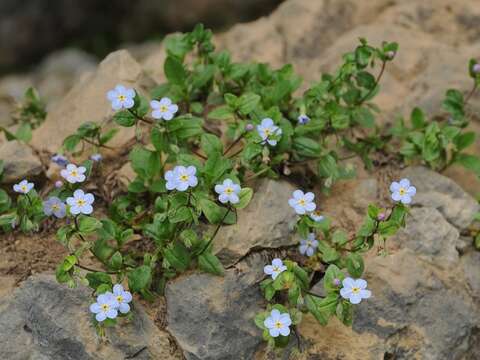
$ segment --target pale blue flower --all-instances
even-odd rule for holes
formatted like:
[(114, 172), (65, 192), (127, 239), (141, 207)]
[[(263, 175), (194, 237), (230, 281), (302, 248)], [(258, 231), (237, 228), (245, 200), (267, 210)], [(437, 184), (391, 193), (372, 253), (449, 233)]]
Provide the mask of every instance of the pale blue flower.
[(300, 253), (309, 257), (313, 256), (319, 244), (318, 240), (316, 240), (315, 235), (314, 233), (309, 233), (307, 237), (307, 239), (301, 239), (299, 249)]
[(289, 199), (289, 205), (294, 209), (297, 214), (301, 215), (315, 211), (316, 205), (313, 201), (315, 195), (311, 192), (304, 193), (300, 190), (295, 190), (292, 195), (293, 197)]
[(353, 279), (347, 276), (342, 282), (343, 287), (340, 291), (340, 295), (345, 299), (349, 300), (351, 304), (356, 304), (360, 303), (362, 299), (368, 299), (371, 295), (371, 291), (366, 289), (367, 287), (367, 281), (360, 279)]
[(175, 114), (178, 110), (178, 105), (172, 103), (172, 101), (167, 97), (163, 97), (160, 101), (156, 100), (151, 100), (150, 105), (153, 110), (151, 114), (153, 118), (158, 119), (162, 119), (167, 121), (172, 120)]
[(26, 194), (31, 190), (34, 188), (34, 184), (29, 182), (26, 180), (22, 180), (20, 183), (13, 185), (13, 190), (18, 193)]
[(43, 208), (45, 215), (49, 216), (53, 215), (58, 218), (62, 218), (66, 216), (66, 206), (58, 197), (54, 196), (52, 196), (47, 200), (43, 202)]
[(272, 146), (274, 146), (277, 144), (278, 140), (282, 133), (282, 129), (275, 125), (271, 118), (266, 118), (262, 120), (261, 125), (257, 125), (257, 129), (258, 133), (262, 139), (263, 144), (267, 143)]
[(416, 193), (416, 188), (410, 184), (410, 181), (405, 178), (397, 182), (392, 182), (390, 189), (392, 193), (391, 197), (395, 201), (399, 201), (403, 204), (407, 204), (411, 203), (413, 197)]
[(61, 188), (63, 186), (63, 182), (59, 180), (58, 179), (55, 183), (55, 187), (57, 188)]
[(121, 284), (117, 284), (113, 286), (113, 294), (118, 310), (123, 314), (127, 314), (130, 310), (130, 308), (129, 304), (132, 300), (132, 296), (130, 292), (129, 291), (125, 291), (122, 285)]
[(60, 166), (65, 167), (68, 163), (68, 159), (64, 156), (60, 154), (55, 154), (55, 155), (51, 157), (51, 161), (55, 163)]
[(305, 114), (302, 114), (298, 116), (297, 120), (299, 125), (305, 125), (309, 123), (310, 122), (310, 118)]
[(315, 210), (309, 214), (309, 216), (313, 221), (317, 222), (321, 222), (324, 218), (323, 214), (322, 216), (320, 210)]
[(100, 162), (103, 158), (101, 154), (99, 153), (94, 153), (96, 154), (92, 154), (90, 157), (91, 160), (96, 162)]
[(110, 319), (114, 319), (118, 316), (117, 303), (114, 296), (111, 292), (107, 292), (102, 294), (97, 297), (97, 302), (90, 305), (90, 311), (95, 314), (95, 317), (98, 322), (102, 322), (108, 318)]
[(78, 189), (73, 193), (73, 197), (68, 197), (66, 200), (67, 204), (70, 205), (70, 213), (73, 215), (84, 214), (88, 215), (92, 213), (93, 209), (92, 205), (94, 201), (94, 194), (86, 193), (82, 190)]
[(241, 190), (241, 187), (230, 179), (225, 179), (223, 184), (219, 184), (215, 185), (215, 192), (220, 195), (218, 196), (220, 203), (225, 203), (229, 202), (235, 204), (239, 202), (239, 194)]
[(73, 184), (76, 183), (80, 183), (84, 181), (85, 181), (86, 177), (85, 172), (86, 172), (86, 168), (82, 166), (78, 167), (74, 164), (68, 164), (65, 169), (62, 169), (60, 173), (62, 177), (66, 179), (68, 182)]
[(125, 109), (129, 109), (134, 106), (135, 90), (131, 88), (127, 88), (122, 85), (118, 85), (112, 90), (108, 91), (107, 96), (108, 99), (111, 103), (113, 109), (116, 110)]
[(177, 166), (172, 170), (167, 171), (165, 175), (166, 185), (167, 190), (172, 190), (185, 191), (190, 187), (194, 187), (198, 184), (198, 180), (196, 176), (196, 168), (193, 166), (184, 167), (186, 166)]
[(280, 313), (280, 311), (276, 309), (273, 309), (270, 314), (271, 315), (264, 320), (264, 326), (268, 329), (270, 336), (274, 337), (278, 337), (279, 335), (286, 336), (290, 335), (290, 329), (289, 327), (292, 323), (289, 313)]
[(267, 275), (271, 275), (272, 279), (275, 280), (278, 275), (284, 271), (288, 269), (287, 268), (283, 263), (281, 259), (277, 258), (273, 259), (273, 260), (271, 265), (268, 265), (264, 267), (264, 273)]

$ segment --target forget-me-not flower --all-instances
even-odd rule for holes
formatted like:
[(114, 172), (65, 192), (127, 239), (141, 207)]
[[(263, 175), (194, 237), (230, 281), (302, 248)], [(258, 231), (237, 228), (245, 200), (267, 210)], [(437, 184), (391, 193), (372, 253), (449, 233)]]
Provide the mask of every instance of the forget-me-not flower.
[(309, 233), (307, 237), (307, 239), (301, 239), (299, 249), (300, 253), (309, 257), (313, 256), (319, 244), (318, 240), (316, 240), (315, 235), (314, 233)]
[(360, 279), (353, 279), (347, 276), (342, 282), (343, 287), (340, 291), (340, 295), (345, 299), (349, 300), (351, 304), (356, 304), (360, 303), (362, 299), (368, 299), (371, 295), (371, 291), (366, 289), (367, 287), (367, 281)]
[(118, 309), (122, 314), (127, 314), (130, 310), (130, 306), (129, 304), (132, 300), (132, 296), (130, 292), (129, 291), (125, 291), (122, 285), (121, 284), (117, 284), (113, 286), (113, 295), (115, 302), (116, 300), (116, 305)]
[(64, 156), (60, 154), (56, 154), (51, 157), (51, 161), (55, 163), (60, 166), (65, 167), (68, 163), (68, 159)]
[(70, 213), (73, 215), (84, 214), (88, 215), (92, 213), (93, 209), (92, 205), (94, 201), (94, 195), (90, 193), (86, 193), (82, 190), (78, 189), (73, 193), (73, 197), (68, 197), (66, 200), (67, 204), (70, 205)]
[(286, 336), (290, 335), (290, 329), (289, 327), (292, 323), (289, 313), (280, 313), (280, 311), (276, 309), (273, 309), (270, 314), (270, 316), (265, 319), (264, 322), (265, 327), (268, 329), (270, 336), (274, 337), (278, 337), (279, 335)]
[(134, 106), (135, 90), (131, 88), (127, 88), (122, 85), (118, 85), (113, 89), (107, 92), (107, 97), (111, 104), (113, 109), (116, 110), (125, 109), (129, 109)]
[(31, 190), (33, 189), (34, 185), (34, 184), (29, 182), (26, 180), (22, 180), (20, 183), (16, 184), (13, 185), (13, 190), (18, 193), (26, 194)]
[(298, 116), (297, 120), (299, 125), (305, 125), (310, 122), (310, 119), (306, 114), (302, 114)]
[(96, 154), (92, 154), (90, 157), (91, 160), (96, 162), (100, 162), (103, 158), (101, 154), (99, 153), (94, 153)]
[(241, 190), (241, 187), (230, 179), (225, 179), (223, 184), (219, 184), (215, 185), (215, 192), (220, 195), (218, 196), (220, 203), (225, 203), (229, 202), (235, 204), (239, 202), (239, 194)]
[(193, 166), (184, 167), (186, 166), (177, 166), (172, 170), (170, 170), (165, 173), (166, 186), (167, 190), (172, 190), (185, 191), (190, 187), (194, 187), (198, 184), (198, 180), (196, 176), (196, 168)]
[(52, 196), (47, 200), (43, 202), (43, 206), (44, 214), (48, 216), (54, 215), (54, 216), (58, 218), (62, 218), (66, 216), (66, 207), (65, 203), (61, 201), (58, 197), (54, 196)]
[(85, 175), (86, 169), (85, 167), (81, 166), (78, 167), (74, 164), (68, 164), (65, 169), (62, 169), (60, 173), (62, 177), (66, 179), (68, 182), (73, 184), (75, 183), (79, 183), (85, 181), (86, 177)]
[(410, 184), (410, 181), (405, 178), (397, 182), (392, 182), (390, 187), (390, 191), (392, 192), (391, 196), (394, 201), (399, 201), (403, 204), (407, 204), (411, 203), (413, 197), (416, 193), (416, 188)]
[(280, 137), (282, 133), (282, 129), (275, 125), (271, 118), (266, 118), (262, 120), (261, 125), (257, 125), (257, 129), (258, 133), (262, 139), (263, 144), (267, 143), (272, 146), (276, 145), (278, 141), (278, 137)]
[(156, 100), (151, 100), (150, 105), (153, 110), (151, 114), (153, 118), (158, 119), (162, 119), (167, 121), (172, 120), (175, 114), (178, 110), (178, 105), (172, 103), (171, 99), (167, 97), (163, 97), (160, 101)]
[(118, 312), (117, 303), (114, 296), (111, 292), (107, 292), (102, 294), (97, 297), (97, 302), (90, 305), (90, 311), (95, 314), (95, 317), (98, 322), (102, 322), (108, 318), (110, 319), (114, 319), (118, 316)]
[(304, 193), (303, 191), (299, 190), (295, 190), (292, 195), (293, 197), (289, 199), (289, 205), (294, 209), (297, 214), (302, 215), (314, 211), (317, 205), (313, 202), (315, 194), (311, 192)]
[(323, 214), (322, 216), (320, 210), (315, 210), (309, 214), (309, 216), (313, 221), (317, 222), (321, 222), (324, 218)]
[(272, 279), (275, 280), (279, 274), (286, 270), (287, 270), (287, 268), (283, 263), (281, 259), (277, 258), (273, 259), (273, 260), (271, 265), (266, 265), (264, 268), (264, 273), (267, 275), (271, 275)]

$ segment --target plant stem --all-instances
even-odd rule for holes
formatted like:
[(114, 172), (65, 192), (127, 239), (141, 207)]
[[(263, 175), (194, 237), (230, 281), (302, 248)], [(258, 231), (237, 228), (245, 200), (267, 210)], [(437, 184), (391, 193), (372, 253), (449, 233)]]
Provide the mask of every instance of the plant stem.
[(205, 251), (211, 244), (218, 233), (224, 221), (231, 210), (230, 206), (229, 206), (223, 217), (217, 226), (212, 236), (205, 246), (204, 247), (198, 254), (198, 256), (199, 256), (205, 252)]
[(474, 83), (474, 84), (471, 90), (465, 99), (464, 104), (464, 106), (466, 106), (471, 98), (474, 94), (477, 88), (477, 84), (475, 80)]
[(375, 85), (372, 88), (357, 104), (357, 105), (361, 105), (365, 100), (369, 98), (372, 93), (374, 92), (378, 85), (384, 73), (384, 71), (386, 67), (386, 61), (384, 61), (383, 60), (382, 65), (380, 72), (377, 77), (375, 81)]
[(240, 141), (244, 136), (245, 132), (242, 132), (238, 138), (231, 143), (223, 153), (223, 155), (225, 155)]

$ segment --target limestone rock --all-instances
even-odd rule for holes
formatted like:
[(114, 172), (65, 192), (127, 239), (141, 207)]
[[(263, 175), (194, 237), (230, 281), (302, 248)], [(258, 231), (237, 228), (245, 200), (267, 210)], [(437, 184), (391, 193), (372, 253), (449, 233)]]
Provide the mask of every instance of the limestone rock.
[(184, 275), (168, 284), (166, 289), (168, 329), (175, 338), (183, 350), (187, 360), (222, 360), (226, 359), (249, 360), (253, 358), (253, 354), (262, 342), (261, 332), (255, 325), (253, 320), (255, 316), (265, 305), (258, 283), (264, 277), (263, 267), (268, 260), (258, 253), (237, 264), (234, 268), (227, 270), (224, 277), (219, 277), (204, 273), (196, 273)]
[(19, 141), (9, 141), (0, 145), (0, 157), (4, 162), (4, 173), (2, 182), (7, 183), (12, 183), (26, 178), (32, 180), (40, 175), (43, 169), (40, 161), (29, 146)]
[(179, 359), (178, 355), (171, 354), (168, 335), (157, 328), (147, 316), (139, 304), (135, 303), (134, 318), (132, 322), (123, 324), (114, 329), (107, 330), (107, 341), (100, 342), (90, 320), (89, 307), (92, 300), (88, 289), (83, 287), (75, 289), (71, 289), (57, 283), (53, 276), (41, 275), (30, 278), (9, 297), (2, 299), (0, 303), (0, 358), (9, 360), (40, 359), (62, 360), (66, 359), (81, 360), (123, 359), (138, 353), (137, 359), (164, 359), (168, 360)]
[(275, 248), (297, 244), (298, 240), (294, 238), (293, 226), (295, 225), (296, 214), (288, 204), (288, 200), (295, 189), (292, 185), (284, 181), (267, 180), (262, 181), (256, 190), (253, 199), (246, 209), (238, 212), (238, 219), (236, 224), (221, 228), (214, 242), (214, 252), (217, 254), (224, 264), (230, 265), (234, 263), (253, 249), (270, 248)]

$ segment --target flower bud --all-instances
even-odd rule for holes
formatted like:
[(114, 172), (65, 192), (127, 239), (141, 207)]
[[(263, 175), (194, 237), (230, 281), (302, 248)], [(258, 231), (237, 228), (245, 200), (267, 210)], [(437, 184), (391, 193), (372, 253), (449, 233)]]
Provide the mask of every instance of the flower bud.
[(395, 57), (396, 53), (393, 51), (390, 51), (386, 52), (386, 57), (390, 60), (391, 60)]
[(336, 278), (334, 280), (333, 278), (333, 282), (332, 280), (334, 286), (339, 286), (341, 283), (340, 279)]
[(58, 179), (55, 183), (55, 187), (57, 188), (61, 188), (63, 186), (63, 182), (59, 180)]
[(247, 125), (246, 123), (245, 129), (246, 131), (250, 131), (254, 130), (254, 125), (250, 123), (248, 123)]
[(480, 63), (475, 63), (477, 64), (473, 65), (472, 69), (473, 73), (478, 74), (480, 74)]
[(381, 221), (385, 220), (386, 216), (386, 214), (382, 212), (383, 213), (379, 213), (377, 217), (378, 222), (379, 221)]

